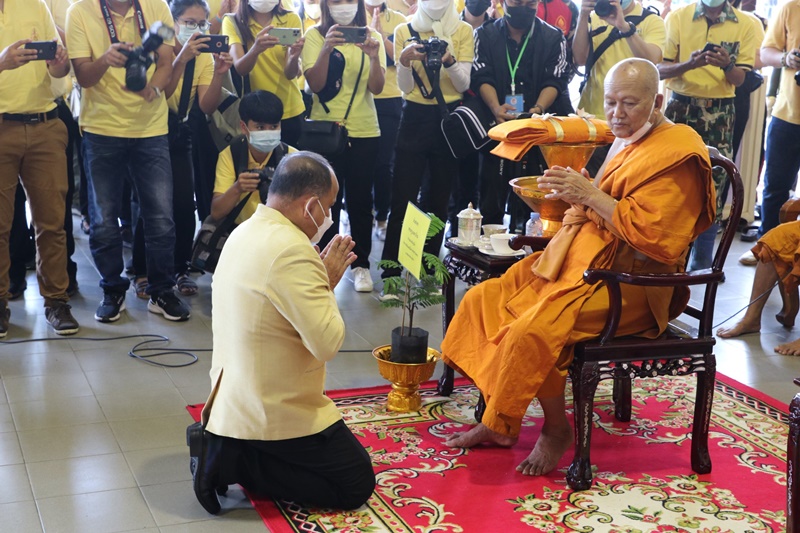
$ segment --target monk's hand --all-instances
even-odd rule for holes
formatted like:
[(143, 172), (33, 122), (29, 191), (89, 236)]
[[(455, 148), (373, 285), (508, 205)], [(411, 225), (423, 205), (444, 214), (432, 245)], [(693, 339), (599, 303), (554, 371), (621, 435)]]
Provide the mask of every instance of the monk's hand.
[(329, 280), (329, 288), (332, 290), (338, 285), (348, 267), (355, 261), (357, 257), (352, 251), (355, 245), (351, 236), (343, 236), (337, 234), (320, 254), (322, 260), (328, 274)]
[(559, 199), (571, 204), (579, 204), (584, 205), (589, 203), (589, 199), (599, 191), (593, 185), (588, 171), (584, 169), (580, 173), (568, 167), (553, 166), (553, 167), (545, 171), (544, 175), (537, 180), (539, 189), (550, 192), (544, 196), (549, 199)]

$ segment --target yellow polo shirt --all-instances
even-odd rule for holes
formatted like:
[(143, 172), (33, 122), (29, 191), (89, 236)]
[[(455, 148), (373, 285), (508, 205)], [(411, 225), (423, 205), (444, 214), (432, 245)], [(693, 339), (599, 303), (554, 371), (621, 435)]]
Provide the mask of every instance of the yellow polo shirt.
[[(201, 53), (195, 60), (195, 67), (188, 105), (190, 110), (196, 97), (198, 86), (208, 86), (213, 79), (214, 73), (214, 60), (212, 54), (206, 53)], [(183, 74), (178, 82), (176, 90), (168, 100), (168, 106), (170, 111), (177, 113), (180, 102), (180, 99), (185, 76)]]
[[(790, 0), (781, 6), (778, 12), (770, 22), (762, 46), (785, 51), (791, 50), (800, 44), (800, 0)], [(795, 82), (795, 70), (783, 68), (779, 90), (775, 105), (773, 109), (772, 116), (793, 124), (800, 125), (800, 87)]]
[[(759, 44), (752, 24), (742, 12), (727, 5), (720, 17), (720, 21), (709, 26), (703, 8), (703, 4), (699, 1), (695, 4), (687, 5), (670, 12), (666, 19), (667, 41), (663, 60), (679, 63), (689, 60), (692, 52), (703, 49), (708, 42), (725, 47), (729, 54), (736, 56), (735, 65), (748, 70), (752, 69), (755, 59), (755, 51)], [(711, 64), (685, 72), (680, 76), (666, 80), (666, 86), (674, 92), (687, 96), (699, 98), (732, 98), (735, 94), (735, 86), (728, 82), (722, 69)]]
[[(299, 90), (295, 82), (288, 80), (284, 74), (284, 67), (286, 59), (287, 47), (281, 46), (275, 46), (260, 53), (255, 65), (249, 75), (251, 90), (263, 90), (273, 93), (282, 101), (284, 108), (283, 119), (293, 118), (303, 113), (305, 107)], [(233, 16), (226, 16), (223, 20), (221, 33), (228, 36), (231, 45), (235, 44), (244, 45)], [(290, 12), (285, 15), (274, 17), (271, 24), (276, 28), (302, 28), (299, 16), (295, 12)], [(251, 18), (249, 26), (253, 39), (264, 28)], [(252, 39), (249, 46), (252, 46)]]
[[(401, 24), (405, 24), (407, 21), (406, 17), (401, 13), (387, 8), (380, 16), (381, 28), (384, 39), (394, 35), (394, 31), (397, 26)], [(401, 92), (397, 84), (397, 77), (396, 68), (393, 64), (392, 66), (387, 66), (385, 74), (385, 83), (383, 91), (378, 95), (373, 96), (376, 99), (397, 98), (401, 96)], [(368, 24), (372, 24), (372, 13), (368, 8), (367, 12)]]
[(56, 25), (63, 30), (66, 25), (66, 13), (71, 4), (78, 0), (45, 0), (45, 3), (50, 11)]
[[(459, 21), (459, 25), (451, 40), (450, 49), (454, 59), (458, 62), (472, 62), (474, 58), (474, 45), (473, 28), (467, 22)], [(462, 93), (456, 90), (447, 73), (447, 69), (442, 67), (440, 74), (440, 86), (442, 94), (446, 103), (451, 103), (462, 99)], [(396, 27), (394, 40), (395, 50), (395, 57), (399, 59), (402, 52), (411, 36), (408, 24), (402, 24)], [(438, 105), (437, 100), (424, 98), (415, 81), (413, 90), (407, 94), (402, 94), (405, 100), (425, 105)], [(426, 90), (430, 90), (428, 79), (421, 61), (413, 61), (412, 65), (425, 85)], [(419, 32), (421, 39), (426, 40), (433, 36), (433, 32)]]
[[(614, 65), (623, 60), (634, 56), (628, 40), (623, 38), (616, 41), (603, 53), (593, 65), (591, 74), (582, 93), (577, 107), (599, 117), (604, 117), (604, 81), (607, 74)], [(637, 27), (636, 32), (646, 43), (658, 46), (663, 55), (666, 43), (666, 28), (663, 19), (657, 15), (648, 15)], [(589, 18), (589, 32), (605, 27), (607, 29), (592, 38), (592, 49), (596, 50), (608, 38), (610, 31), (606, 22), (598, 17), (592, 12)], [(636, 2), (631, 11), (625, 16), (641, 16), (644, 8)]]
[[(51, 86), (51, 80), (45, 61), (35, 60), (15, 69), (0, 72), (0, 113), (42, 113), (55, 109), (54, 96)], [(54, 22), (47, 7), (42, 0), (6, 0), (4, 8), (0, 13), (0, 51), (19, 40), (28, 39), (35, 41), (43, 41), (56, 40), (60, 43)]]
[[(230, 147), (226, 147), (219, 155), (216, 169), (216, 173), (213, 194), (224, 194), (234, 183), (238, 177), (235, 172), (235, 168)], [(239, 225), (254, 214), (260, 203), (260, 197), (258, 191), (255, 191), (250, 198), (235, 221)], [(248, 149), (248, 164), (247, 169), (263, 169), (271, 158), (272, 154), (271, 152), (262, 163), (257, 163)], [(287, 153), (293, 153), (297, 151), (294, 147), (288, 146)], [(240, 202), (249, 193), (245, 193), (240, 196)]]
[[(90, 133), (114, 137), (145, 138), (168, 134), (167, 103), (163, 95), (148, 103), (139, 95), (125, 90), (125, 68), (109, 68), (95, 86), (83, 89), (79, 122), (82, 129)], [(105, 53), (112, 44), (98, 0), (79, 0), (68, 9), (66, 31), (70, 58), (75, 59), (88, 58), (95, 61)], [(113, 20), (121, 42), (128, 42), (140, 47), (142, 41), (135, 20), (134, 9), (130, 8), (124, 16), (111, 11)], [(139, 0), (147, 28), (158, 20), (172, 29), (174, 23), (167, 4), (162, 0)], [(147, 71), (148, 81), (152, 78), (156, 68), (154, 63)], [(164, 43), (170, 46), (174, 46), (174, 38)]]
[[(349, 136), (355, 138), (371, 138), (381, 136), (372, 93), (367, 88), (370, 70), (370, 58), (354, 44), (349, 43), (334, 47), (344, 55), (345, 66), (342, 78), (342, 88), (332, 100), (326, 102), (329, 112), (322, 107), (316, 94), (313, 95), (313, 103), (310, 118), (316, 120), (341, 121), (344, 117), (351, 99), (363, 56), (363, 68), (355, 97), (346, 124)], [(324, 38), (315, 26), (307, 31), (301, 57), (304, 72), (315, 65), (324, 43)], [(378, 41), (380, 49), (378, 53), (380, 66), (386, 71), (386, 58), (384, 46), (380, 35), (373, 31), (370, 36)]]

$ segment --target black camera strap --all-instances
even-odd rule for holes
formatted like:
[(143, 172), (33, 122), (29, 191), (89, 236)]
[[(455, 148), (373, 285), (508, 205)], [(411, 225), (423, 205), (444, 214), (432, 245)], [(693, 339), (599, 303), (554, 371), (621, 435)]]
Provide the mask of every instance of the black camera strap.
[[(110, 39), (112, 44), (120, 43), (118, 33), (113, 20), (110, 8), (108, 6), (107, 0), (99, 0), (100, 6)], [(136, 22), (141, 36), (147, 31), (147, 27), (142, 9), (139, 0), (132, 0)]]
[(365, 54), (362, 50), (361, 58), (361, 62), (358, 76), (356, 80), (355, 86), (352, 94), (345, 114), (341, 122), (342, 124), (346, 124), (346, 121), (350, 113), (351, 109), (360, 81), (361, 76), (362, 76), (365, 59)]
[[(421, 94), (427, 100), (436, 99), (443, 119), (447, 118), (450, 112), (441, 92), (439, 81), (439, 72), (432, 72), (423, 61), (422, 65), (431, 84), (431, 91), (427, 90), (420, 76), (412, 66), (411, 68), (412, 76), (419, 89)], [(407, 25), (412, 38), (418, 41), (421, 40), (421, 36), (412, 26), (410, 22)]]
[(184, 122), (188, 113), (190, 96), (193, 83), (196, 60), (195, 57), (186, 64), (184, 74), (177, 115), (180, 122)]

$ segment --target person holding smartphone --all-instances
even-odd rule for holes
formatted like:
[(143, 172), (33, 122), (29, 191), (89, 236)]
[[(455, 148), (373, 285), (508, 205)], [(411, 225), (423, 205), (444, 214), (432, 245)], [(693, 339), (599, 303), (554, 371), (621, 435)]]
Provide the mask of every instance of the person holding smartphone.
[[(381, 132), (373, 96), (382, 93), (385, 83), (386, 58), (382, 35), (368, 28), (364, 0), (321, 0), (321, 22), (307, 31), (302, 52), (302, 63), (309, 88), (314, 92), (311, 119), (329, 121), (345, 121), (349, 136), (349, 143), (344, 152), (329, 159), (343, 185), (332, 211), (334, 224), (325, 234), (320, 242), (320, 247), (324, 247), (337, 232), (343, 199), (347, 207), (357, 258), (352, 265), (355, 291), (360, 292), (372, 292), (373, 283), (369, 269), (369, 257), (371, 250), (373, 220), (372, 205), (372, 188)], [(356, 27), (350, 33), (355, 35), (366, 29), (366, 40), (361, 44), (348, 43), (340, 27)]]
[[(67, 251), (64, 224), (68, 183), (65, 153), (68, 135), (65, 124), (59, 119), (51, 88), (51, 77), (63, 79), (69, 72), (69, 60), (47, 7), (42, 0), (0, 0), (0, 9), (5, 23), (0, 34), (0, 144), (0, 339), (8, 334), (10, 316), (9, 299), (9, 235), (14, 213), (14, 204), (17, 186), (21, 183), (28, 197), (33, 223), (36, 228), (37, 271), (40, 293), (44, 299), (45, 317), (57, 334), (68, 335), (78, 332), (79, 324), (71, 314), (68, 294)], [(25, 47), (35, 41), (57, 42), (55, 57), (49, 60), (39, 60), (39, 51)]]
[(275, 94), (283, 103), (284, 112), (281, 124), (282, 140), (290, 145), (295, 145), (299, 137), (305, 108), (301, 94), (295, 80), (300, 73), (299, 51), (302, 47), (302, 40), (289, 47), (280, 45), (277, 38), (269, 35), (272, 28), (302, 28), (299, 15), (284, 8), (280, 0), (241, 0), (234, 16), (228, 16), (223, 19), (222, 33), (229, 37), (235, 72), (244, 77), (242, 92), (264, 90)]

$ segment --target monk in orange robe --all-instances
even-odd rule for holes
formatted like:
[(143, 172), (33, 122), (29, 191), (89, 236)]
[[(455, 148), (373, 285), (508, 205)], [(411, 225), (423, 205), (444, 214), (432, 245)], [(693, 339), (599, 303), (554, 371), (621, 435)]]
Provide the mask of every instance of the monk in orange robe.
[[(563, 226), (542, 253), (533, 254), (514, 265), (500, 278), (486, 281), (467, 292), (442, 342), (444, 361), (474, 381), (487, 402), (482, 422), (465, 433), (457, 433), (445, 441), (451, 447), (469, 447), (486, 442), (508, 447), (517, 441), (523, 417), (532, 399), (538, 397), (545, 418), (540, 437), (530, 455), (516, 469), (526, 475), (541, 475), (553, 470), (574, 439), (565, 411), (566, 370), (571, 362), (574, 343), (599, 336), (608, 312), (608, 292), (602, 285), (587, 285), (582, 278), (587, 268), (604, 268), (637, 273), (683, 272), (688, 245), (715, 220), (715, 194), (708, 151), (700, 137), (690, 128), (667, 121), (659, 111), (663, 97), (658, 92), (658, 72), (653, 64), (643, 59), (629, 59), (619, 63), (605, 78), (605, 115), (616, 138), (593, 184), (586, 172), (554, 167), (539, 178), (539, 188), (551, 191), (547, 196), (570, 202)], [(623, 312), (618, 334), (655, 337), (665, 330), (667, 323), (685, 308), (690, 292), (663, 288), (622, 286)]]
[[(798, 285), (800, 285), (800, 221), (785, 222), (767, 232), (751, 250), (758, 260), (751, 295), (751, 304), (747, 309), (743, 318), (732, 327), (718, 329), (717, 335), (722, 338), (736, 337), (744, 334), (760, 332), (762, 314), (770, 293), (780, 279), (782, 292), (791, 300), (796, 298)], [(800, 338), (777, 346), (773, 350), (781, 355), (800, 355)], [(794, 325), (794, 316), (787, 316), (785, 307), (775, 318), (788, 329)], [(790, 307), (797, 308), (797, 301), (792, 301)]]

